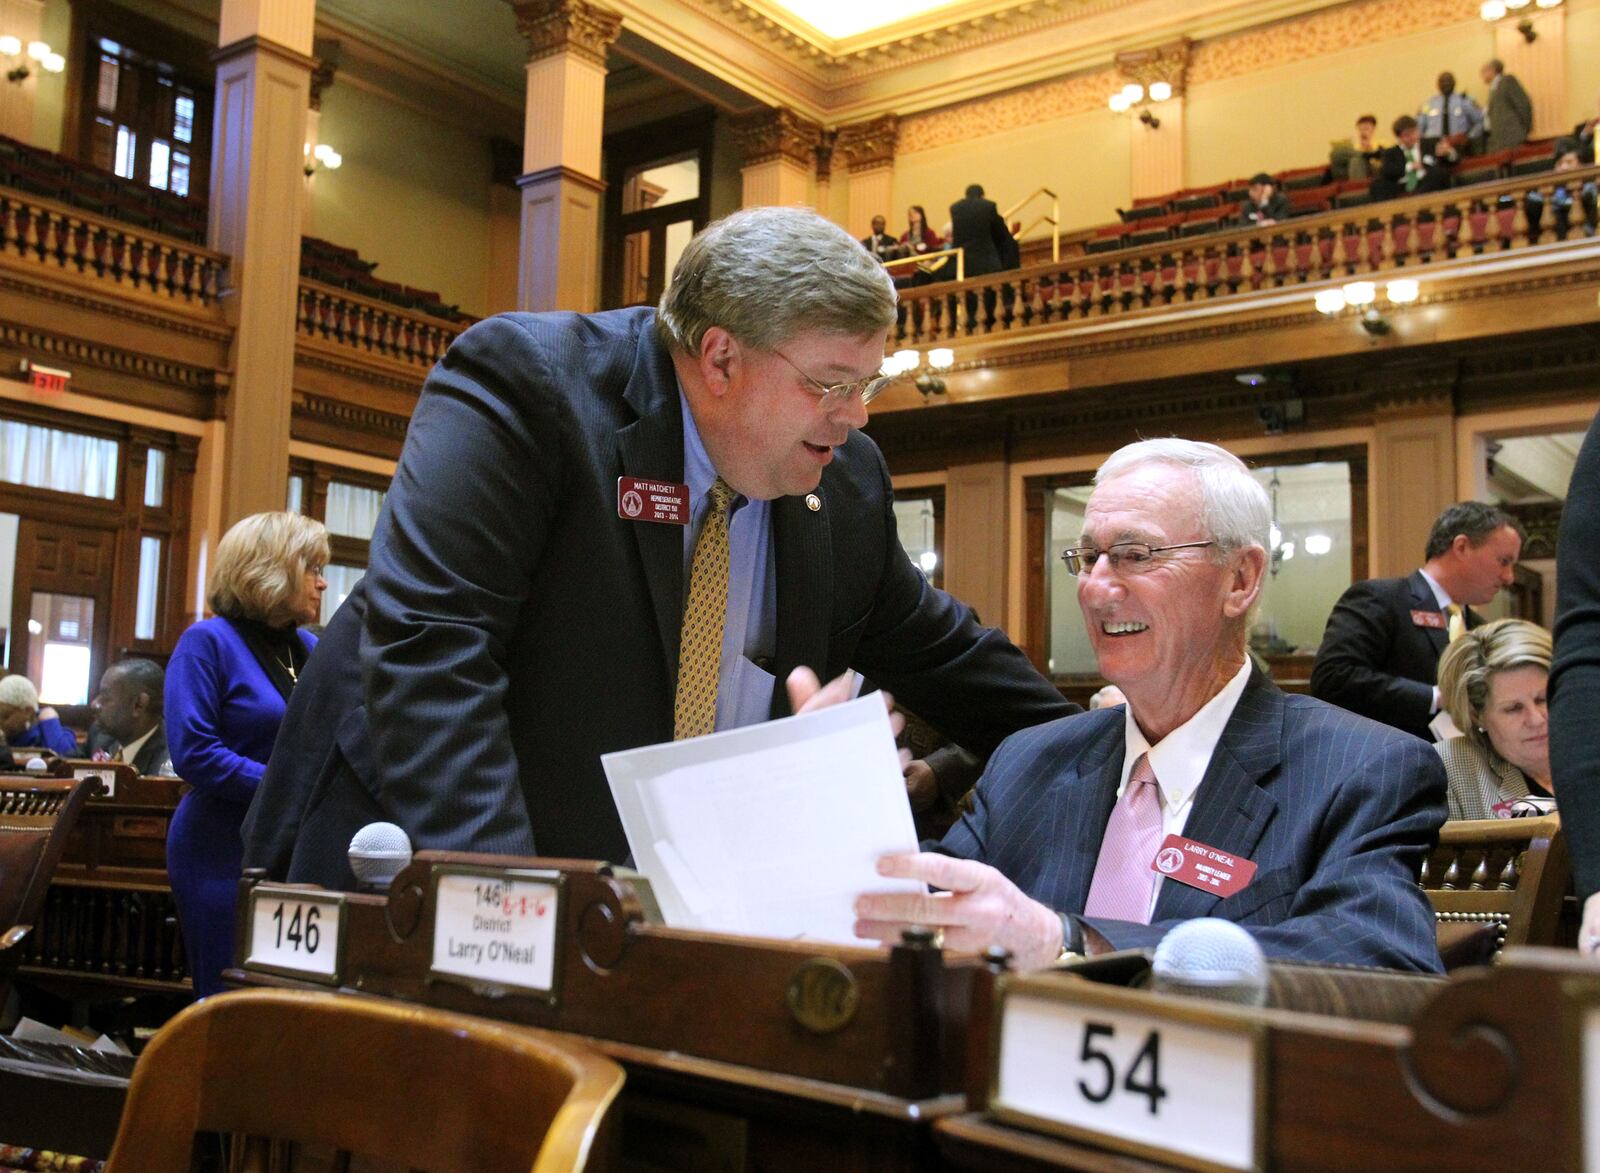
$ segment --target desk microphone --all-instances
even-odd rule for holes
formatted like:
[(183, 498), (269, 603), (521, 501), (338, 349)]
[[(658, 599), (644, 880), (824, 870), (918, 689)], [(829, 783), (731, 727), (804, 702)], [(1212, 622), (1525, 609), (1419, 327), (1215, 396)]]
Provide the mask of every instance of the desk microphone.
[(347, 855), (349, 866), (361, 885), (380, 891), (387, 890), (394, 877), (409, 864), (412, 858), (412, 850), (408, 837), (399, 826), (388, 822), (374, 822), (361, 827), (351, 840)]
[(1235, 923), (1216, 918), (1201, 918), (1180, 923), (1165, 935), (1155, 951), (1151, 966), (1151, 988), (1156, 992), (1189, 996), (1256, 1006), (1266, 1005), (1269, 973), (1263, 950), (1250, 934)]

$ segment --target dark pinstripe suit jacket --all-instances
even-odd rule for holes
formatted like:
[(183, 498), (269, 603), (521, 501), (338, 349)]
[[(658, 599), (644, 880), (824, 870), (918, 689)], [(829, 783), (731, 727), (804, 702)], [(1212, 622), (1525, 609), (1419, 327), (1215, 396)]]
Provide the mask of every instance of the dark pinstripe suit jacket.
[[(1449, 641), (1444, 627), (1421, 627), (1412, 620), (1411, 611), (1439, 612), (1437, 599), (1419, 570), (1405, 578), (1373, 579), (1354, 583), (1344, 592), (1332, 611), (1311, 674), (1312, 695), (1348, 710), (1395, 727), (1431, 742), (1433, 736), (1428, 728), (1438, 661)], [(1464, 614), (1469, 630), (1486, 621), (1469, 607)]]
[[(1162, 884), (1151, 926), (1085, 917), (1117, 948), (1152, 946), (1177, 922), (1210, 915), (1248, 927), (1270, 957), (1431, 971), (1441, 968), (1431, 907), (1416, 882), (1420, 865), (1445, 818), (1445, 775), (1436, 753), (1428, 744), (1308, 697), (1284, 694), (1257, 673), (1248, 683), (1203, 776), (1184, 833), (1189, 838), (1254, 861), (1259, 866), (1251, 885), (1226, 899), (1169, 880)], [(1082, 913), (1118, 784), (1125, 742), (1122, 710), (1113, 708), (1019, 732), (997, 749), (975, 793), (974, 809), (946, 835), (939, 849), (993, 865), (1033, 898), (1061, 912)]]
[[(595, 314), (504, 315), (465, 331), (427, 379), (376, 531), (368, 573), (333, 619), (297, 687), (245, 828), (247, 862), (280, 877), (347, 888), (346, 845), (358, 827), (380, 818), (398, 823), (419, 847), (621, 861), (629, 851), (598, 760), (602, 753), (670, 739), (684, 585), (681, 528), (620, 519), (615, 488), (620, 474), (677, 482), (684, 480), (681, 406), (671, 359), (656, 340), (652, 309)], [(772, 715), (788, 713), (783, 680), (795, 665), (810, 665), (824, 678), (856, 666), (961, 744), (985, 754), (1014, 730), (1074, 711), (1001, 634), (979, 626), (969, 609), (926, 584), (897, 543), (887, 468), (871, 440), (854, 433), (822, 474), (819, 511), (794, 496), (771, 506), (777, 621)]]

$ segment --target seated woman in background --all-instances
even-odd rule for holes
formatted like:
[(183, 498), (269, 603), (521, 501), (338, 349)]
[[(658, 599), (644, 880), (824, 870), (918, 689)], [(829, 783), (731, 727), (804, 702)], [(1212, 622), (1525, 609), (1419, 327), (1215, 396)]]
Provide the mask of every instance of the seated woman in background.
[(1546, 690), (1552, 655), (1551, 633), (1527, 620), (1502, 619), (1466, 632), (1447, 648), (1438, 665), (1438, 687), (1445, 708), (1463, 735), (1436, 744), (1447, 770), (1449, 819), (1486, 819), (1509, 813), (1510, 805), (1523, 798), (1553, 796), (1549, 759)]
[(39, 696), (34, 685), (26, 676), (13, 674), (0, 679), (0, 733), (4, 734), (6, 744), (12, 747), (36, 747), (49, 749), (62, 756), (74, 756), (78, 753), (77, 737), (62, 725), (55, 709), (48, 707), (40, 709)]
[(217, 546), (207, 599), (214, 616), (189, 627), (178, 640), (166, 671), (165, 714), (170, 757), (176, 772), (191, 786), (171, 819), (167, 843), (167, 864), (197, 998), (221, 991), (221, 973), (232, 961), (236, 895), (242, 868), (241, 824), (261, 778), (291, 693), (316, 641), (299, 627), (318, 622), (330, 544), (323, 524), (295, 513), (275, 512), (248, 516), (229, 529)]

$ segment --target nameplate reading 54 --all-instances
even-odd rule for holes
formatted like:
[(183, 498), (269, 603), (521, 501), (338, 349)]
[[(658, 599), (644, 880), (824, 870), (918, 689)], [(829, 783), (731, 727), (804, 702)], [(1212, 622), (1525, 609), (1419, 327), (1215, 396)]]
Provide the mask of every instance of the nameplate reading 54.
[(464, 981), (469, 985), (487, 984), (548, 997), (554, 996), (561, 888), (560, 873), (539, 871), (459, 868), (441, 868), (435, 871), (435, 913), (432, 970), (437, 977)]
[(344, 898), (342, 893), (319, 892), (277, 885), (261, 884), (250, 890), (250, 942), (243, 964), (248, 969), (337, 984), (342, 945)]
[(1055, 989), (1012, 990), (1005, 996), (991, 1110), (1001, 1118), (1197, 1169), (1254, 1170), (1259, 1168), (1260, 1055), (1257, 1034), (1248, 1023), (1172, 1008), (1169, 1001), (1081, 983), (1054, 983)]

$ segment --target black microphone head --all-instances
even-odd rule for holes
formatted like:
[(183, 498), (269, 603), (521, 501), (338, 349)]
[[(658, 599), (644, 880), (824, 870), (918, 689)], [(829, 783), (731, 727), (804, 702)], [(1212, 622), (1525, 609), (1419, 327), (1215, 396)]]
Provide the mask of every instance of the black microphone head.
[(411, 844), (405, 832), (397, 825), (387, 822), (374, 822), (364, 826), (352, 837), (347, 855), (350, 868), (359, 882), (381, 889), (386, 889), (396, 875), (410, 863), (412, 856)]
[(1151, 967), (1151, 988), (1155, 991), (1258, 1006), (1266, 1004), (1269, 970), (1261, 947), (1247, 931), (1235, 923), (1216, 918), (1200, 918), (1177, 925), (1165, 935), (1155, 951)]

